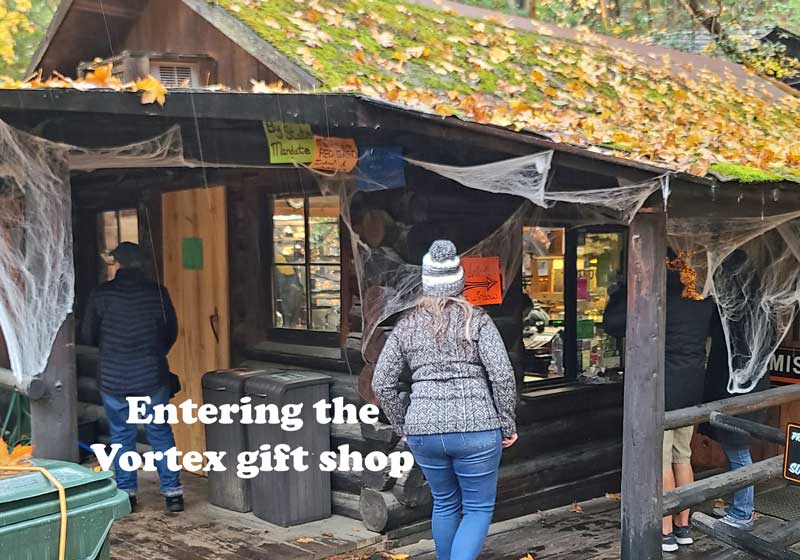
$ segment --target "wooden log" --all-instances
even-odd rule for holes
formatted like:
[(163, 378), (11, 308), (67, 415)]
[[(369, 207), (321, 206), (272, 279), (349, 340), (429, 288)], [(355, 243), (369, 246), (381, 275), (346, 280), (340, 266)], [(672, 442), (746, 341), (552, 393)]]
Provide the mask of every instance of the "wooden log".
[(663, 498), (663, 515), (671, 515), (711, 499), (731, 493), (754, 484), (781, 477), (783, 469), (783, 456), (776, 456), (733, 471), (714, 476), (680, 487), (665, 494)]
[(359, 507), (360, 501), (359, 494), (350, 493), (338, 491), (333, 491), (331, 495), (332, 497), (332, 514), (341, 515), (352, 519), (361, 520), (361, 515)]
[(389, 476), (389, 466), (387, 468), (381, 471), (376, 471), (364, 470), (361, 474), (361, 479), (362, 487), (369, 488), (381, 492), (391, 490), (397, 481), (396, 478)]
[(535, 459), (512, 465), (500, 467), (498, 490), (498, 498), (502, 500), (538, 490), (553, 485), (591, 476), (620, 468), (622, 447), (621, 441), (614, 440), (603, 442), (599, 442), (590, 446), (583, 445), (573, 446), (567, 449), (546, 454)]
[(341, 471), (337, 469), (331, 472), (331, 487), (333, 491), (343, 492), (356, 495), (360, 493), (362, 486), (362, 473), (353, 471)]
[(540, 421), (563, 418), (566, 412), (575, 415), (603, 409), (614, 408), (622, 409), (623, 399), (623, 384), (619, 383), (592, 385), (568, 385), (530, 391), (522, 394), (520, 402), (517, 408), (517, 425), (521, 426)]
[(736, 433), (740, 433), (781, 445), (785, 445), (785, 433), (776, 428), (748, 420), (716, 412), (712, 412), (710, 416), (710, 423), (719, 428)]
[(411, 508), (423, 506), (432, 503), (432, 498), (431, 491), (422, 471), (419, 467), (414, 467), (395, 482), (391, 490), (396, 499), (405, 506)]
[(32, 381), (27, 393), (30, 398), (31, 432), (31, 439), (35, 458), (63, 460), (76, 462), (79, 458), (78, 444), (77, 389), (75, 342), (75, 323), (73, 315), (69, 315), (62, 324), (57, 334), (44, 371)]
[(541, 456), (550, 451), (564, 448), (566, 442), (573, 444), (588, 444), (596, 441), (619, 438), (621, 442), (622, 428), (622, 408), (615, 407), (607, 409), (574, 414), (570, 411), (565, 411), (562, 417), (522, 425), (518, 424), (519, 443), (503, 451), (502, 466)]
[(766, 560), (800, 560), (800, 554), (793, 552), (778, 544), (774, 544), (742, 530), (729, 525), (700, 512), (692, 514), (692, 526), (713, 539), (724, 543), (739, 550), (751, 553)]
[[(774, 530), (765, 533), (759, 536), (763, 539), (775, 545), (786, 547), (790, 546), (800, 541), (800, 521), (786, 523), (786, 524)], [(739, 550), (733, 551), (725, 549), (708, 557), (707, 560), (754, 560), (754, 557), (750, 553)]]
[(798, 400), (800, 400), (800, 383), (771, 389), (754, 393), (743, 395), (668, 412), (665, 418), (664, 429), (668, 430), (684, 426), (701, 424), (708, 421), (712, 412), (719, 412), (730, 415), (737, 415), (752, 412)]
[(380, 492), (367, 488), (363, 488), (360, 495), (359, 508), (362, 520), (369, 530), (380, 533), (423, 519), (431, 514), (432, 508), (431, 504), (415, 508), (408, 508), (402, 505), (391, 492)]
[(662, 454), (664, 415), (664, 373), (666, 273), (664, 264), (666, 256), (666, 219), (662, 212), (642, 212), (634, 218), (629, 231), (626, 355), (626, 372), (624, 382), (623, 476), (622, 487), (622, 560), (661, 560)]
[(389, 444), (393, 447), (402, 439), (394, 431), (392, 426), (386, 423), (376, 422), (378, 423), (371, 424), (361, 423), (360, 427), (362, 437), (368, 440)]

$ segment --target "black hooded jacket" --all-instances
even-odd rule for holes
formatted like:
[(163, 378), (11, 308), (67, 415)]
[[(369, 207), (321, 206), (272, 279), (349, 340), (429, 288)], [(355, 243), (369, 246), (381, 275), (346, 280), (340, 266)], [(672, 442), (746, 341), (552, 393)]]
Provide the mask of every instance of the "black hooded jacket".
[(134, 268), (123, 268), (118, 271), (114, 279), (99, 286), (91, 295), (81, 328), (82, 343), (99, 347), (98, 375), (102, 392), (121, 397), (151, 395), (169, 384), (169, 370), (166, 356), (177, 339), (178, 327), (176, 315), (166, 288), (147, 280), (141, 270)]
[[(666, 305), (665, 369), (665, 410), (669, 411), (696, 405), (702, 402), (703, 397), (706, 354), (706, 340), (709, 335), (711, 317), (715, 306), (710, 298), (700, 301), (682, 297), (683, 286), (678, 272), (667, 271)], [(603, 329), (612, 336), (620, 338), (625, 336), (627, 308), (627, 289), (623, 285), (611, 294), (604, 314)]]

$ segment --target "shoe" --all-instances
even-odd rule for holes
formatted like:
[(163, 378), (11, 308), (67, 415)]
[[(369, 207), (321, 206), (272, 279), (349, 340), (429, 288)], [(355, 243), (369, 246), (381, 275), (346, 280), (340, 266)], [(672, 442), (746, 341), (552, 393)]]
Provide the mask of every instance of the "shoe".
[(678, 543), (673, 532), (668, 535), (662, 535), (662, 552), (674, 552), (678, 551), (679, 547)]
[(676, 525), (674, 528), (674, 536), (676, 541), (679, 545), (686, 546), (694, 544), (692, 536), (691, 529), (689, 526), (682, 527)]
[(131, 513), (135, 512), (137, 505), (137, 499), (135, 495), (129, 495), (129, 500)]
[(728, 506), (726, 505), (722, 505), (720, 506), (715, 506), (712, 511), (714, 517), (718, 518), (722, 518), (728, 515)]
[(166, 511), (172, 513), (178, 513), (184, 511), (184, 499), (182, 495), (165, 497)]
[(720, 521), (732, 527), (748, 532), (752, 531), (754, 527), (754, 514), (752, 514), (748, 520), (741, 520), (732, 516), (730, 513), (721, 518)]

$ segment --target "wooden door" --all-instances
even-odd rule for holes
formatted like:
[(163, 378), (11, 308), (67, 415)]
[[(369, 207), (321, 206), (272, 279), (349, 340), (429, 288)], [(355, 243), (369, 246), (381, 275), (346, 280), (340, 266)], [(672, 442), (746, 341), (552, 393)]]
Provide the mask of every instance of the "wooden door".
[[(209, 371), (229, 367), (229, 320), (226, 192), (222, 186), (166, 193), (162, 195), (162, 209), (164, 282), (172, 298), (179, 322), (178, 340), (169, 355), (170, 368), (181, 378), (182, 391), (177, 394), (173, 402), (178, 403), (189, 399), (198, 404), (202, 403), (202, 376)], [(205, 451), (204, 425), (198, 422), (192, 425), (179, 424), (174, 426), (177, 448), (182, 451)]]

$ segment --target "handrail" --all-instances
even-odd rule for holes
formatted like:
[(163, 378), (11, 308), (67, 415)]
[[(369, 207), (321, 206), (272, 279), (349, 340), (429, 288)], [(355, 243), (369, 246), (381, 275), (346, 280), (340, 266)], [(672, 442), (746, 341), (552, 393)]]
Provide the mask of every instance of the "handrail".
[(721, 400), (667, 412), (665, 416), (664, 430), (669, 430), (686, 426), (701, 424), (710, 420), (711, 412), (718, 412), (733, 415), (757, 411), (800, 399), (800, 384), (796, 384), (733, 397)]
[(776, 456), (736, 470), (717, 475), (679, 487), (665, 494), (663, 500), (663, 515), (671, 515), (688, 508), (705, 502), (710, 499), (727, 494), (763, 481), (781, 477), (783, 472), (783, 456)]
[(777, 428), (765, 425), (745, 419), (716, 412), (712, 412), (710, 416), (710, 424), (718, 428), (731, 432), (745, 435), (764, 440), (768, 442), (784, 446), (786, 442), (786, 433)]

